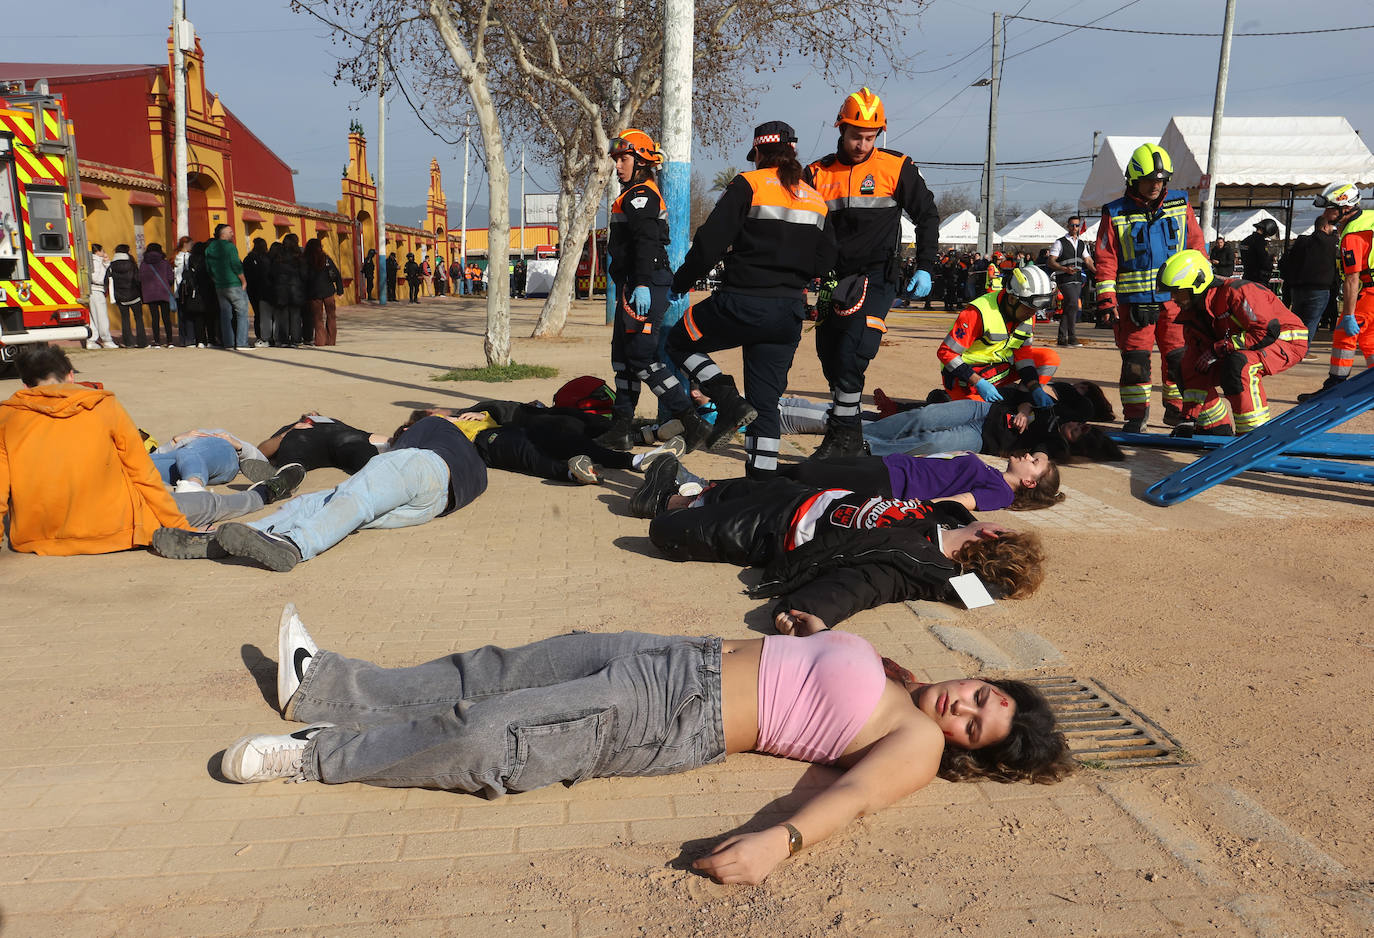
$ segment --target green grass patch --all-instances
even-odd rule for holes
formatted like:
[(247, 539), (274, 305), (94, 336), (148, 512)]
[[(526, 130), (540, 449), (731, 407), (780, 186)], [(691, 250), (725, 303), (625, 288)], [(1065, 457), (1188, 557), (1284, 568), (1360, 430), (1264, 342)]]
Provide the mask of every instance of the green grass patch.
[(442, 374), (434, 376), (432, 380), (441, 381), (466, 381), (505, 382), (535, 378), (541, 379), (555, 377), (559, 371), (552, 366), (523, 364), (512, 362), (506, 365), (488, 365), (480, 367), (456, 368)]

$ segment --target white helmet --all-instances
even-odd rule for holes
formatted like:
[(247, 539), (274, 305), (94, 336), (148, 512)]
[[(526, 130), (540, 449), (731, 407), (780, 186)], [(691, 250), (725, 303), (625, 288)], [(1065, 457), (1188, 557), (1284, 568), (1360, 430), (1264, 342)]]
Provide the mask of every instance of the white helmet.
[(1361, 204), (1361, 197), (1359, 188), (1355, 184), (1346, 182), (1336, 182), (1328, 185), (1323, 189), (1322, 193), (1315, 198), (1313, 204), (1319, 208), (1335, 207), (1343, 212), (1354, 209), (1359, 208)]
[(1048, 309), (1053, 305), (1056, 289), (1048, 274), (1039, 267), (1034, 265), (1014, 268), (1004, 276), (1004, 290), (1019, 302), (1037, 310)]

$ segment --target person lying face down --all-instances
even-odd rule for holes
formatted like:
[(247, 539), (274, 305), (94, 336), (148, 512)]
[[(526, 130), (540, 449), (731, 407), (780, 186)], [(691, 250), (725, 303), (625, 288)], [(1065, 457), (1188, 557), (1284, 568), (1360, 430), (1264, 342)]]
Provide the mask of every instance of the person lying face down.
[(833, 625), (862, 610), (886, 603), (914, 599), (953, 600), (956, 594), (950, 580), (963, 573), (975, 573), (994, 598), (1021, 598), (1032, 595), (1044, 578), (1044, 551), (1038, 536), (975, 520), (963, 506), (951, 501), (934, 502), (861, 495), (844, 489), (814, 489), (786, 479), (763, 481), (741, 479), (715, 484), (694, 498), (677, 495), (677, 460), (663, 459), (651, 469), (643, 487), (631, 498), (630, 513), (650, 518), (649, 539), (668, 559), (713, 561), (764, 567), (762, 580), (749, 595), (781, 597), (778, 610), (800, 608)]
[(908, 671), (882, 658), (863, 638), (843, 632), (746, 640), (623, 633), (573, 633), (510, 649), (488, 646), (412, 667), (387, 668), (319, 649), (289, 603), (279, 626), (278, 704), (285, 719), (309, 724), (291, 733), (247, 735), (225, 749), (220, 762), (223, 777), (242, 784), (277, 779), (440, 789), (496, 796), (591, 778), (671, 774), (722, 761), (733, 752), (754, 751), (831, 766), (843, 773), (775, 827), (725, 838), (693, 866), (722, 883), (760, 883), (782, 861), (864, 814), (872, 813), (920, 789), (935, 777), (1052, 783), (1073, 771), (1068, 748), (1043, 697), (1018, 682), (964, 680), (921, 685)]

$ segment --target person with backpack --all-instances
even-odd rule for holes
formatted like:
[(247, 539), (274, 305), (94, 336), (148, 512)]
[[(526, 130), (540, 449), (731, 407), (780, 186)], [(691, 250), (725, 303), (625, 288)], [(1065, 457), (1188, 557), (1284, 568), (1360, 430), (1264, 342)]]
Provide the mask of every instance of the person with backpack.
[[(142, 318), (142, 305), (141, 280), (138, 266), (129, 252), (129, 245), (122, 243), (118, 245), (107, 269), (107, 284), (111, 299), (118, 305), (121, 319), (121, 345), (125, 348), (144, 348), (148, 345)], [(131, 337), (136, 325), (136, 345)]]
[(303, 255), (298, 236), (294, 233), (289, 233), (281, 240), (282, 250), (278, 259), (273, 261), (272, 274), (276, 336), (278, 345), (289, 348), (297, 348), (303, 340), (302, 308), (306, 301), (303, 276)]
[(218, 312), (218, 306), (205, 257), (207, 242), (197, 242), (181, 254), (182, 271), (178, 286), (178, 307), (180, 318), (182, 346), (206, 348), (211, 341), (211, 336), (206, 324), (218, 320), (218, 315), (211, 315), (211, 311)]
[(151, 243), (145, 250), (139, 269), (141, 294), (148, 307), (152, 332), (152, 348), (159, 348), (163, 344), (158, 324), (160, 319), (166, 332), (166, 348), (175, 347), (175, 338), (172, 328), (171, 311), (173, 304), (173, 296), (171, 287), (172, 269), (163, 252), (160, 243)]
[(253, 239), (252, 248), (242, 261), (246, 283), (246, 289), (253, 316), (255, 347), (266, 347), (271, 337), (271, 311), (264, 311), (263, 304), (270, 301), (265, 299), (270, 289), (269, 274), (268, 244), (263, 237)]
[(336, 310), (336, 296), (343, 293), (342, 277), (335, 263), (325, 252), (319, 238), (307, 241), (304, 254), (304, 267), (306, 279), (306, 296), (311, 312), (313, 327), (313, 344), (318, 347), (335, 345), (337, 333)]

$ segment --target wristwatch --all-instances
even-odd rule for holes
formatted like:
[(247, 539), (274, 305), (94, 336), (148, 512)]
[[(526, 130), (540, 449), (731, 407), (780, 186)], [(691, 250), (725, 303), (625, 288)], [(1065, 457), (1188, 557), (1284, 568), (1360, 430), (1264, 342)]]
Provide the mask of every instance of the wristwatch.
[(790, 823), (783, 823), (782, 825), (788, 833), (788, 842), (789, 856), (794, 855), (803, 848), (803, 839), (801, 834), (795, 826)]

